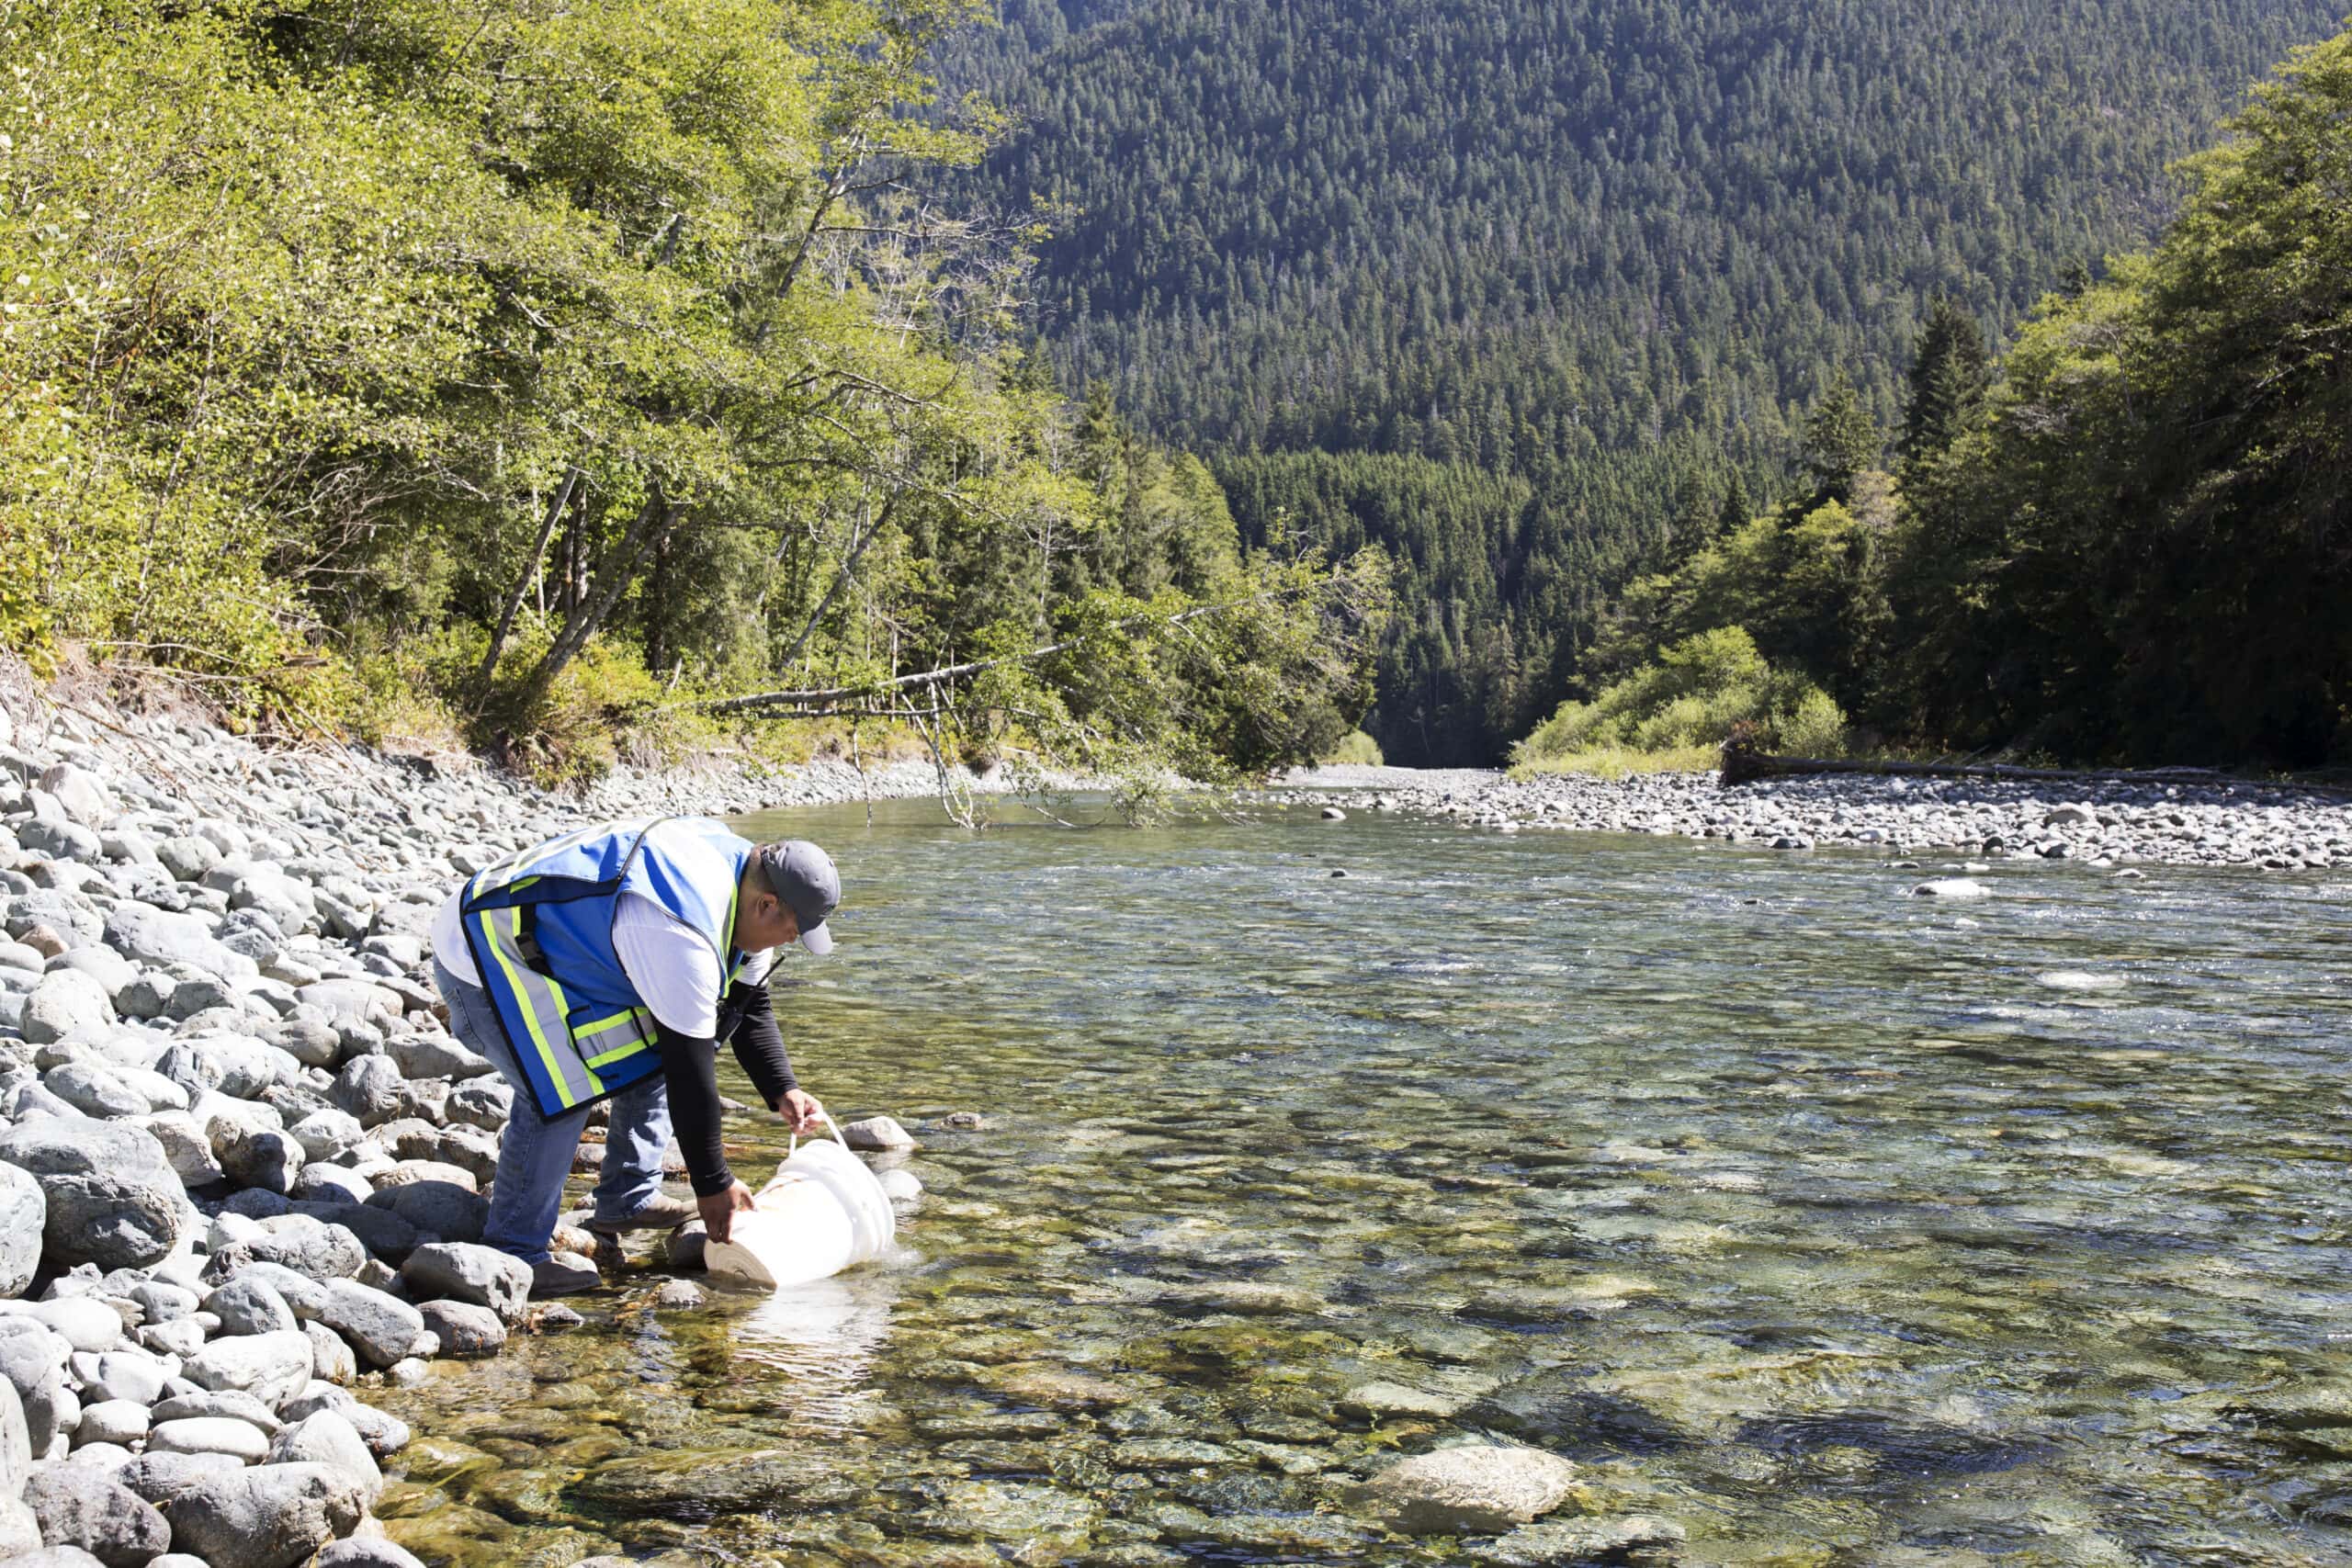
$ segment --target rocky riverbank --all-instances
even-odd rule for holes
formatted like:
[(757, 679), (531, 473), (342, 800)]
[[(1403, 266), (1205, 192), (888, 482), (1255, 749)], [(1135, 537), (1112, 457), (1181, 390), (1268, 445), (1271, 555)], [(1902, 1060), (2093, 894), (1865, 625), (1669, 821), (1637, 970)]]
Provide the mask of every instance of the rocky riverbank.
[(1636, 775), (1614, 781), (1566, 773), (1515, 780), (1496, 773), (1329, 766), (1294, 772), (1271, 799), (1419, 813), (1499, 832), (1552, 829), (1679, 836), (1786, 850), (1848, 848), (1889, 854), (2074, 860), (2110, 866), (2142, 863), (2233, 865), (2279, 871), (2352, 865), (2352, 803), (2302, 790), (2218, 781), (2211, 785), (2137, 783), (2123, 777), (2101, 784), (2031, 784), (1982, 781), (1822, 776), (1769, 781), (1725, 790), (1710, 773)]
[(194, 718), (142, 717), (80, 703), (68, 712), (20, 693), (0, 710), (0, 1558), (127, 1568), (277, 1568), (415, 1564), (376, 1529), (368, 1512), (410, 1431), (363, 1398), (368, 1386), (423, 1379), (430, 1358), (493, 1355), (511, 1333), (555, 1331), (581, 1321), (563, 1307), (529, 1303), (527, 1269), (479, 1242), (511, 1089), (445, 1029), (430, 983), (427, 931), (435, 908), (463, 874), (594, 816), (747, 810), (933, 792), (930, 765), (819, 763), (766, 777), (619, 776), (583, 801), (543, 795), (469, 762), (439, 765), (345, 750), (269, 753)]

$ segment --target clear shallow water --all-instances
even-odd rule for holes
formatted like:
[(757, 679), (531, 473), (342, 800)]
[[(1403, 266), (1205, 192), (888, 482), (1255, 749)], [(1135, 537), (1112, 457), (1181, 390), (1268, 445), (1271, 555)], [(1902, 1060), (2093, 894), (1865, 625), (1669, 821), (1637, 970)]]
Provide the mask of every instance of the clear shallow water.
[[(424, 1436), (383, 1506), (394, 1533), (432, 1562), (566, 1562), (598, 1551), (682, 1561), (861, 1564), (1470, 1562), (1479, 1542), (1390, 1535), (1350, 1500), (1350, 1483), (1398, 1455), (1481, 1433), (1538, 1443), (1584, 1466), (1572, 1510), (1671, 1518), (1690, 1539), (1647, 1561), (1733, 1564), (2247, 1564), (2352, 1562), (2352, 1220), (2345, 1093), (2348, 880), (2155, 870), (2138, 882), (2064, 865), (1996, 869), (1993, 900), (1961, 907), (1905, 897), (1920, 876), (1871, 860), (1563, 834), (1490, 835), (1372, 817), (1327, 827), (1307, 812), (1140, 831), (1007, 827), (975, 839), (913, 805), (771, 818), (832, 849), (848, 885), (839, 953), (782, 1002), (802, 1077), (837, 1111), (982, 1111), (985, 1131), (926, 1131), (910, 1166), (931, 1188), (897, 1261), (770, 1304), (651, 1309), (642, 1280), (586, 1306), (592, 1322), (396, 1396)], [(1375, 1382), (1418, 1391), (1440, 1415), (1353, 1415), (1347, 1395)], [(735, 1152), (755, 1181), (780, 1147), (746, 1141)]]

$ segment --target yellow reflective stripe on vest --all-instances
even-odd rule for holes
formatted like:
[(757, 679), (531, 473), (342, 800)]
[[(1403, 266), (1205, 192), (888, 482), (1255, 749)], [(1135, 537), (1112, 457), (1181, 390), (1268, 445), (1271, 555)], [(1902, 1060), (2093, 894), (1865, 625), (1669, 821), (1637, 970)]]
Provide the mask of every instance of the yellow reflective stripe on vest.
[(579, 1105), (600, 1095), (603, 1085), (571, 1043), (563, 993), (556, 982), (518, 961), (522, 909), (510, 908), (480, 913), (487, 945), (516, 998), (540, 1060), (565, 1106)]
[(650, 1010), (642, 1009), (630, 1009), (582, 1025), (572, 1031), (572, 1038), (583, 1046), (591, 1038), (625, 1028), (629, 1032), (622, 1043), (586, 1058), (587, 1068), (595, 1069), (635, 1055), (645, 1049), (652, 1036)]

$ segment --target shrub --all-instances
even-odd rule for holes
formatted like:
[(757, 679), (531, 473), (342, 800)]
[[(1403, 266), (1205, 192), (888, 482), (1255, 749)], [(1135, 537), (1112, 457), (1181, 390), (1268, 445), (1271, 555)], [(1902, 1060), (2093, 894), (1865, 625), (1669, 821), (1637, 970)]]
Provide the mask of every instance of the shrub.
[(1843, 746), (1845, 716), (1828, 694), (1798, 674), (1775, 670), (1765, 661), (1747, 630), (1731, 626), (1702, 633), (1663, 649), (1657, 661), (1634, 671), (1588, 702), (1568, 701), (1512, 750), (1513, 766), (1544, 771), (1606, 756), (1611, 770), (1638, 771), (1638, 759), (1672, 757), (1684, 766), (1723, 743), (1736, 724), (1752, 723), (1768, 749), (1835, 755)]
[(1361, 728), (1343, 737), (1339, 743), (1317, 760), (1322, 765), (1351, 765), (1385, 766), (1385, 757), (1377, 742)]

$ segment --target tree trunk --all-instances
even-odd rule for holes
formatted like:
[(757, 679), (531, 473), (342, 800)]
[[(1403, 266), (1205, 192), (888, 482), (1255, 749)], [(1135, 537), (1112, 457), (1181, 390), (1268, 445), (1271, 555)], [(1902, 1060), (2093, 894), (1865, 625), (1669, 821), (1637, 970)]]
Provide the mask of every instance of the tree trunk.
[(854, 579), (854, 571), (863, 554), (888, 520), (899, 498), (895, 492), (860, 535), (854, 536), (838, 569), (827, 592), (793, 643), (775, 661), (779, 669), (797, 659)]
[(573, 491), (582, 474), (576, 465), (567, 470), (557, 495), (548, 511), (531, 550), (516, 578), (474, 682), (478, 693), (487, 690), (498, 659), (532, 582), (538, 577), (539, 568), (550, 538), (569, 504)]
[(668, 539), (684, 508), (665, 502), (658, 486), (611, 554), (582, 606), (570, 617), (528, 682), (526, 708), (535, 705), (560, 673), (611, 615), (636, 577), (636, 570), (647, 552)]

